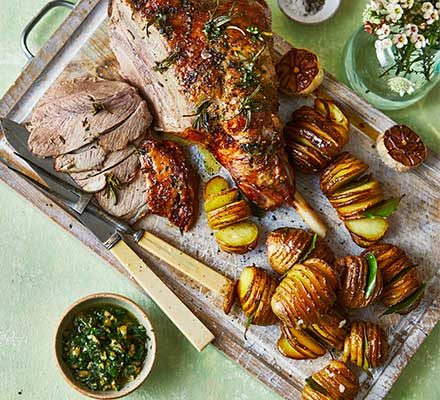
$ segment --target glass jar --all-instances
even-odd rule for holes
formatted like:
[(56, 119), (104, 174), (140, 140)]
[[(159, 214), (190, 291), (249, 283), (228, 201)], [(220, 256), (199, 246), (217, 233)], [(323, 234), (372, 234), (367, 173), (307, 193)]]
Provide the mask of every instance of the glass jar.
[[(384, 110), (395, 110), (410, 106), (425, 96), (440, 80), (440, 50), (435, 53), (431, 76), (428, 81), (422, 73), (410, 73), (404, 76), (400, 75), (401, 79), (396, 81), (396, 76), (393, 70), (394, 56), (392, 49), (380, 49), (375, 47), (377, 36), (366, 33), (362, 27), (353, 34), (346, 45), (344, 62), (346, 77), (353, 90), (377, 108)], [(396, 86), (406, 88), (410, 90), (392, 91), (391, 86), (396, 90)], [(416, 69), (421, 66), (414, 65)]]

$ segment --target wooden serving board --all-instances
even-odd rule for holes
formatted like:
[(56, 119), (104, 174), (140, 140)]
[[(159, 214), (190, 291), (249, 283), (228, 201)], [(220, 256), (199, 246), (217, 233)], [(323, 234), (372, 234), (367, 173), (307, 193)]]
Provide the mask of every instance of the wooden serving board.
[[(371, 139), (395, 123), (379, 111), (368, 104), (328, 74), (318, 95), (333, 98), (349, 115), (352, 123), (351, 140), (347, 148), (370, 164), (373, 173), (383, 184), (389, 195), (406, 194), (399, 211), (390, 221), (391, 228), (385, 240), (403, 247), (418, 265), (428, 284), (426, 295), (420, 306), (406, 317), (388, 316), (380, 319), (381, 324), (387, 329), (392, 351), (385, 366), (374, 371), (371, 377), (361, 376), (362, 387), (359, 399), (383, 399), (411, 357), (440, 318), (438, 291), (439, 274), (437, 264), (440, 257), (440, 161), (433, 153), (424, 165), (412, 173), (398, 174), (385, 167), (379, 160)], [(14, 84), (0, 102), (0, 115), (22, 122), (26, 121), (34, 105), (55, 81), (91, 74), (113, 78), (117, 76), (117, 65), (109, 48), (106, 24), (106, 0), (80, 0), (74, 10), (32, 61), (25, 68)], [(236, 305), (229, 316), (223, 315), (220, 299), (202, 289), (150, 256), (139, 252), (162, 278), (209, 328), (216, 335), (215, 346), (285, 398), (299, 398), (304, 379), (327, 363), (329, 356), (313, 361), (295, 361), (285, 358), (277, 351), (275, 343), (279, 336), (279, 327), (251, 327), (247, 342), (243, 337), (244, 317)], [(304, 227), (293, 209), (284, 208), (268, 214), (257, 222), (262, 230), (258, 248), (244, 256), (230, 255), (220, 252), (202, 214), (193, 230), (183, 235), (161, 218), (150, 215), (142, 221), (142, 226), (232, 278), (238, 277), (242, 267), (253, 263), (268, 268), (265, 256), (264, 240), (267, 232), (281, 226)], [(81, 225), (68, 212), (0, 164), (0, 178), (117, 269), (123, 272), (116, 259)], [(319, 190), (318, 177), (298, 177), (298, 187), (325, 219), (330, 227), (328, 241), (338, 256), (360, 253), (361, 249), (353, 243), (332, 208)], [(295, 108), (314, 99), (282, 98), (280, 111), (284, 121)], [(210, 176), (204, 171), (197, 149), (188, 148), (203, 180)], [(19, 165), (4, 139), (0, 137), (0, 152)], [(288, 51), (290, 45), (275, 36), (275, 45), (278, 56)], [(383, 309), (379, 305), (362, 316), (375, 321)], [(26, 165), (19, 166), (32, 174)]]

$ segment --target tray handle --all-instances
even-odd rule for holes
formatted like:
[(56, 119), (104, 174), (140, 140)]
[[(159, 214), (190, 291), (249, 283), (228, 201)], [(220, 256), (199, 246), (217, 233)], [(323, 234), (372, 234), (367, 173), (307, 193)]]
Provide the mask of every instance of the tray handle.
[(75, 8), (75, 3), (65, 0), (54, 0), (48, 2), (39, 12), (24, 28), (20, 36), (20, 42), (21, 48), (28, 60), (34, 59), (34, 55), (29, 49), (27, 41), (29, 35), (33, 29), (38, 23), (48, 12), (54, 8), (60, 7), (65, 7), (71, 9)]

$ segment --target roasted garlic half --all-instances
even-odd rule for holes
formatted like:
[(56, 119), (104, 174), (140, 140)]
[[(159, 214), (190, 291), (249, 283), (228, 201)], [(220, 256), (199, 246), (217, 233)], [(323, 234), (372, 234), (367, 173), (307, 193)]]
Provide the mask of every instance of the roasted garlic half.
[(384, 283), (384, 287), (381, 299), (384, 304), (388, 309), (385, 314), (397, 313), (402, 314), (407, 314), (418, 306), (423, 297), (425, 286), (419, 278), (416, 266), (407, 256), (405, 252), (392, 244), (380, 243), (367, 248), (362, 254), (372, 254), (376, 257), (377, 263), (382, 275)]
[(321, 259), (329, 264), (333, 264), (335, 258), (333, 253), (327, 245), (324, 240), (313, 234), (304, 230), (295, 228), (286, 227), (277, 229), (269, 233), (266, 240), (267, 257), (271, 266), (278, 274), (283, 275), (296, 264), (309, 258), (317, 258)]
[(293, 112), (291, 120), (286, 125), (284, 131), (286, 143), (286, 149), (295, 168), (304, 173), (311, 174), (319, 172), (329, 165), (347, 143), (349, 139), (349, 122), (345, 115), (337, 106), (334, 102), (317, 98), (314, 103), (314, 109), (308, 106), (304, 106)]
[(358, 378), (343, 361), (332, 360), (326, 367), (306, 379), (306, 384), (302, 392), (302, 400), (355, 400), (360, 388)]
[(318, 88), (322, 82), (324, 77), (324, 71), (317, 56), (312, 52), (306, 49), (293, 48), (283, 56), (276, 67), (276, 71), (278, 78), (280, 91), (288, 95), (300, 95), (304, 96), (308, 95)]
[(395, 125), (377, 137), (376, 148), (384, 163), (389, 167), (399, 172), (407, 172), (417, 167), (423, 163), (427, 156), (427, 149), (419, 135), (407, 126), (403, 125)]
[(345, 338), (347, 334), (346, 320), (341, 313), (331, 308), (328, 314), (324, 315), (317, 323), (313, 324), (307, 329), (298, 329), (282, 325), (281, 328), (281, 336), (278, 341), (278, 348), (281, 353), (287, 357), (294, 359), (313, 359), (324, 355), (328, 349), (342, 350)]
[(345, 362), (350, 362), (365, 370), (371, 368), (375, 368), (383, 364), (388, 354), (388, 342), (384, 331), (380, 326), (371, 322), (359, 321), (357, 322), (352, 322), (350, 334), (346, 337), (344, 345), (344, 351), (342, 359)]
[(216, 176), (207, 182), (204, 193), (205, 201), (204, 207), (207, 217), (208, 224), (212, 230), (216, 230), (215, 234), (216, 240), (220, 248), (225, 251), (231, 253), (243, 254), (252, 249), (256, 246), (258, 238), (258, 228), (256, 224), (248, 219), (251, 215), (251, 209), (249, 203), (245, 200), (239, 199), (240, 195), (238, 188), (231, 188), (226, 180), (220, 176)]
[(253, 266), (243, 268), (237, 284), (237, 294), (243, 311), (248, 318), (248, 325), (270, 325), (276, 323), (276, 318), (271, 308), (271, 300), (276, 288), (278, 284), (277, 280), (269, 275), (264, 269)]
[(325, 314), (326, 314), (336, 299), (335, 293), (338, 283), (336, 272), (326, 262), (316, 258), (305, 260), (302, 264), (297, 264), (289, 270), (276, 289), (271, 301), (272, 310), (283, 324), (299, 329), (308, 327), (317, 322)]
[(369, 254), (362, 257), (358, 256), (348, 256), (338, 259), (335, 266), (339, 274), (340, 284), (340, 288), (338, 292), (338, 301), (341, 306), (348, 309), (356, 309), (363, 308), (375, 303), (379, 299), (383, 286), (381, 272), (377, 264), (375, 257)]
[(401, 198), (391, 198), (385, 201), (382, 188), (379, 182), (366, 173), (369, 169), (368, 165), (347, 152), (343, 152), (324, 171), (321, 176), (320, 185), (323, 192), (327, 197), (350, 233), (354, 241), (361, 247), (367, 247), (381, 240), (388, 230), (388, 223), (387, 218), (396, 211)]

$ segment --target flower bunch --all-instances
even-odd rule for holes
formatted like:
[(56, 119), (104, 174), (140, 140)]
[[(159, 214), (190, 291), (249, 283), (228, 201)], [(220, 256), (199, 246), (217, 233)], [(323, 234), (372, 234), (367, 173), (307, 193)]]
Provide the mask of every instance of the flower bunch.
[(440, 0), (427, 1), (417, 0), (372, 0), (365, 9), (363, 17), (365, 30), (377, 37), (375, 44), (377, 51), (390, 49), (394, 56), (394, 62), (382, 75), (392, 72), (397, 76), (404, 77), (411, 73), (422, 73), (427, 81), (431, 78), (435, 54), (440, 48)]

